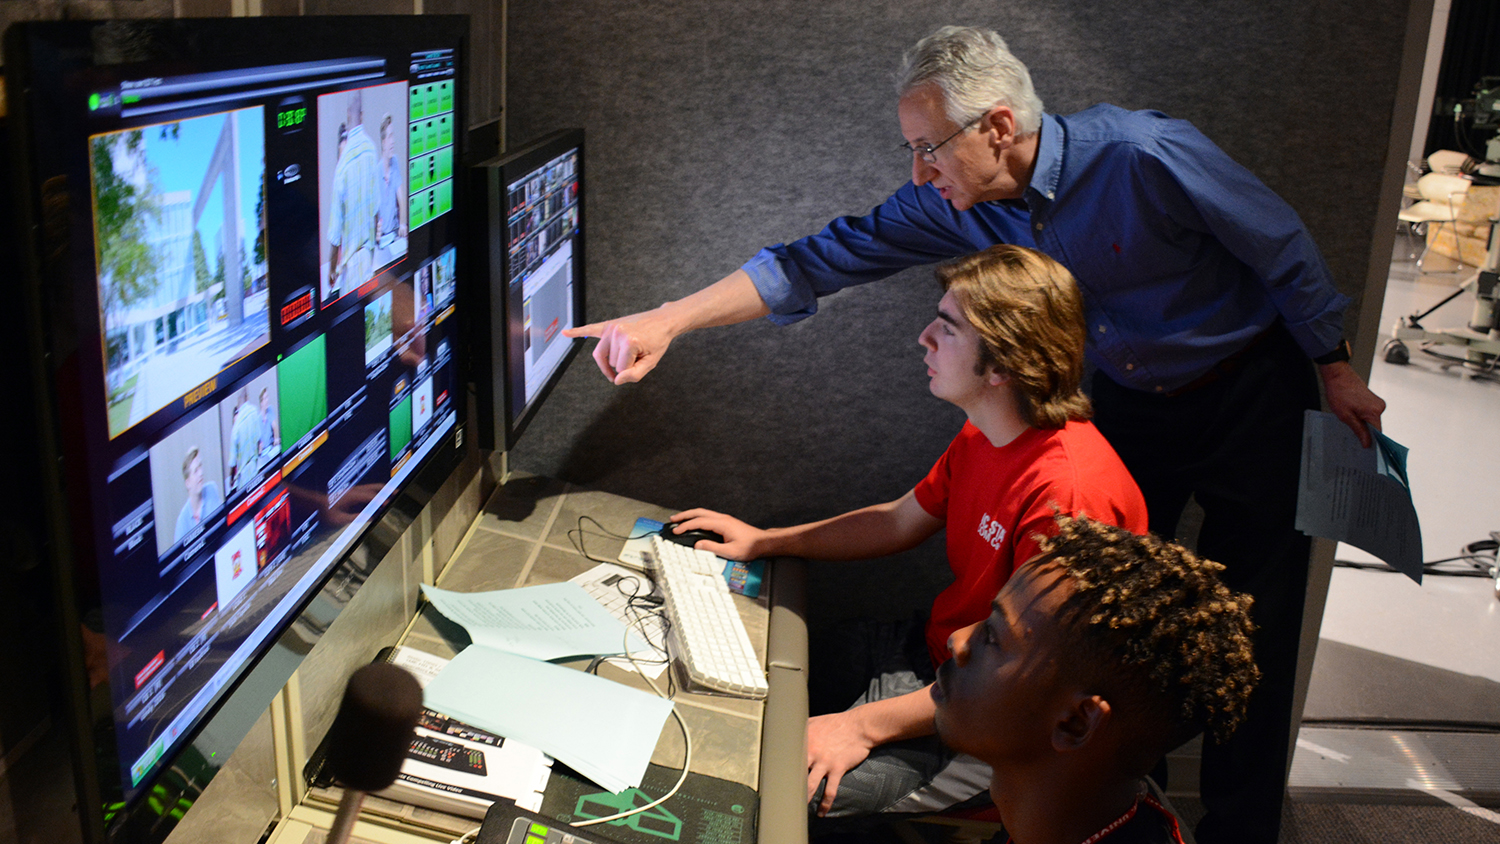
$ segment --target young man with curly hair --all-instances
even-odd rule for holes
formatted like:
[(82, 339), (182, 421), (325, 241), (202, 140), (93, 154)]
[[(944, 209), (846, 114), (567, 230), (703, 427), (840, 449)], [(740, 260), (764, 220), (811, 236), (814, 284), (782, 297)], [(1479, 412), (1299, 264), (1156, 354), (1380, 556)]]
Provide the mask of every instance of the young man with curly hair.
[(1039, 552), (1038, 539), (1055, 530), (1055, 513), (1083, 514), (1141, 532), (1147, 528), (1145, 501), (1121, 461), (1088, 419), (1092, 406), (1080, 390), (1085, 342), (1082, 300), (1075, 280), (1058, 262), (1034, 250), (1002, 244), (938, 267), (937, 275), (945, 290), (934, 320), (920, 335), (933, 394), (963, 408), (969, 420), (926, 478), (903, 497), (817, 522), (763, 531), (711, 510), (691, 510), (672, 517), (683, 529), (704, 528), (725, 536), (725, 542), (698, 541), (698, 547), (735, 560), (791, 555), (817, 560), (866, 560), (908, 550), (943, 529), (954, 582), (937, 597), (926, 624), (869, 622), (844, 635), (809, 672), (813, 715), (808, 728), (808, 796), (818, 814), (846, 817), (878, 813), (939, 811), (984, 795), (991, 775), (981, 761), (953, 754), (934, 738), (932, 699), (926, 690), (948, 653), (951, 633), (985, 617), (995, 594), (1017, 568)]
[(1043, 555), (1017, 572), (998, 593), (988, 620), (954, 634), (954, 659), (943, 665), (932, 689), (938, 733), (945, 743), (992, 765), (991, 794), (1014, 844), (1108, 844), (1181, 842), (1176, 819), (1148, 791), (1143, 777), (1163, 754), (1202, 729), (1222, 741), (1232, 732), (1259, 677), (1251, 652), (1250, 596), (1231, 592), (1218, 578), (1224, 567), (1153, 536), (1140, 536), (1086, 519), (1060, 516), (1058, 534), (1045, 542)]

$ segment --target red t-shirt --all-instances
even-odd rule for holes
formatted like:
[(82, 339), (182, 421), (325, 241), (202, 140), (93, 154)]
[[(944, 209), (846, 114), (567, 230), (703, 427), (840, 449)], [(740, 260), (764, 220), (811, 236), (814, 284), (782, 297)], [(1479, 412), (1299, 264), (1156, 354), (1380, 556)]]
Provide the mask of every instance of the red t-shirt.
[(927, 644), (935, 665), (951, 656), (946, 640), (956, 630), (988, 617), (994, 597), (1016, 568), (1039, 553), (1037, 535), (1055, 535), (1054, 504), (1064, 514), (1084, 516), (1142, 534), (1148, 530), (1146, 505), (1136, 484), (1110, 445), (1090, 422), (1071, 422), (1059, 430), (1028, 429), (1004, 447), (996, 448), (973, 424), (968, 422), (915, 491), (917, 502), (930, 514), (945, 521), (947, 557), (957, 580), (936, 598), (927, 627)]

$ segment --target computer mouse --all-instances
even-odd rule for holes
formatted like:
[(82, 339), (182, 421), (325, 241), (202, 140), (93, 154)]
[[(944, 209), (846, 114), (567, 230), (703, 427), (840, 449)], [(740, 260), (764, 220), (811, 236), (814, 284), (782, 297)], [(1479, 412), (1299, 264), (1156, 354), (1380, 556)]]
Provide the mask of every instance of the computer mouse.
[(723, 536), (711, 531), (700, 529), (685, 530), (681, 533), (674, 533), (673, 529), (676, 523), (666, 523), (659, 533), (666, 540), (689, 547), (694, 547), (699, 540), (708, 540), (719, 543), (725, 541)]

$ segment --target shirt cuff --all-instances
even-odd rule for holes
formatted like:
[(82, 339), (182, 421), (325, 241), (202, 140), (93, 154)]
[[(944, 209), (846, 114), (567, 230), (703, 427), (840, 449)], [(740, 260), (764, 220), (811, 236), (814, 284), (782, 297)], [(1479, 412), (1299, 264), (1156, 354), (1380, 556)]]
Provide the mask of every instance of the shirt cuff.
[(771, 311), (767, 318), (775, 324), (786, 325), (813, 315), (817, 310), (817, 299), (810, 289), (794, 284), (783, 268), (776, 251), (782, 244), (761, 250), (740, 268), (750, 277), (760, 297)]
[(1339, 294), (1333, 305), (1311, 319), (1300, 322), (1293, 322), (1283, 318), (1285, 327), (1309, 358), (1314, 358), (1326, 354), (1337, 347), (1344, 338), (1344, 311), (1350, 301), (1348, 297)]

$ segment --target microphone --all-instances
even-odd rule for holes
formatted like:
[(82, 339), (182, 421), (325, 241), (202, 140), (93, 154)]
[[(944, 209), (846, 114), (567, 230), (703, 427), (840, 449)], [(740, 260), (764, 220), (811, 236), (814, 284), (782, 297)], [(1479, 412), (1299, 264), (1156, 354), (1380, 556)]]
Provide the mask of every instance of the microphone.
[(394, 782), (414, 736), (414, 730), (422, 710), (422, 690), (415, 678), (406, 671), (387, 663), (374, 663), (360, 668), (350, 677), (338, 712), (329, 733), (327, 763), (335, 778), (345, 790), (325, 844), (346, 844), (366, 794), (387, 788)]

